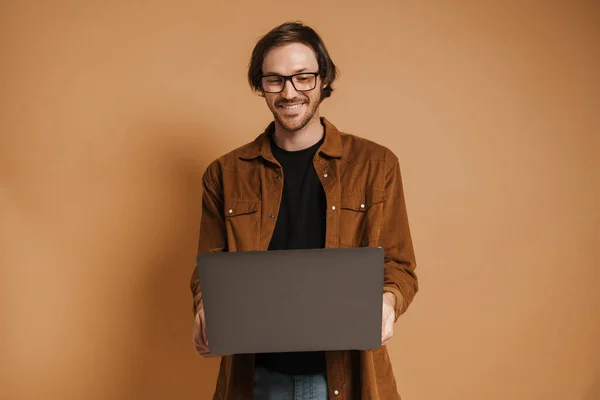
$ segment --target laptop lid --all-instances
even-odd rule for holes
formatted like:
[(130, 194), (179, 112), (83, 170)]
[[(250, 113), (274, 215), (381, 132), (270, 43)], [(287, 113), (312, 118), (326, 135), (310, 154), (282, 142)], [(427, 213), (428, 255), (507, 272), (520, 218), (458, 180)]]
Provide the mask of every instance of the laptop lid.
[(381, 347), (381, 337), (384, 253), (381, 247), (293, 250), (279, 250), (259, 252), (238, 252), (202, 253), (197, 256), (197, 266), (203, 298), (208, 344), (212, 353), (220, 355), (249, 353), (336, 350), (364, 350)]

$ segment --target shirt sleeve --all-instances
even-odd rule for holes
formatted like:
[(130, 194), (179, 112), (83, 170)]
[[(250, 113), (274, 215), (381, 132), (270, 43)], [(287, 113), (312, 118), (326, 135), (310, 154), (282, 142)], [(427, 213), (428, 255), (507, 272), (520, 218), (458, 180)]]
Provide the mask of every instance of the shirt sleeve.
[[(220, 177), (217, 166), (213, 163), (207, 169), (202, 178), (202, 186), (203, 190), (202, 199), (202, 210), (200, 227), (198, 245), (198, 253), (227, 251), (227, 242), (223, 202), (223, 191)], [(202, 299), (202, 294), (196, 266), (195, 264), (192, 274), (190, 285), (193, 297), (193, 311), (195, 316), (200, 307)]]
[(393, 153), (389, 152), (386, 158), (385, 195), (380, 240), (380, 246), (384, 248), (385, 259), (384, 272), (384, 292), (391, 292), (396, 296), (395, 320), (406, 311), (413, 300), (418, 290), (418, 279), (415, 273), (416, 263), (407, 212), (399, 161)]

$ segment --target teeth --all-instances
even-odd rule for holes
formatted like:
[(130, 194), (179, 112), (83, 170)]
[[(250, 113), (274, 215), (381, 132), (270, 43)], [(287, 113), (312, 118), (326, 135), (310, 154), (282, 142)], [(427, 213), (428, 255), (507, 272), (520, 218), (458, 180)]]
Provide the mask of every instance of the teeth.
[(290, 110), (299, 108), (302, 104), (295, 104), (297, 105), (285, 106), (281, 106), (284, 108)]

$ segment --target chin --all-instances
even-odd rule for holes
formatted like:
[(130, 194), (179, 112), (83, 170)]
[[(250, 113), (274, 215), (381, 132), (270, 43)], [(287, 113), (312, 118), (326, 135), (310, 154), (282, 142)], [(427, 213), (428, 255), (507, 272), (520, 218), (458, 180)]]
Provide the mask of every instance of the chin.
[(288, 131), (292, 132), (297, 131), (305, 127), (310, 120), (310, 118), (307, 119), (304, 115), (298, 116), (291, 119), (285, 118), (277, 115), (277, 120), (282, 127)]
[(288, 123), (282, 124), (282, 125), (286, 130), (291, 131), (297, 131), (303, 128), (306, 124), (307, 123), (301, 123), (304, 121), (298, 121), (300, 122)]

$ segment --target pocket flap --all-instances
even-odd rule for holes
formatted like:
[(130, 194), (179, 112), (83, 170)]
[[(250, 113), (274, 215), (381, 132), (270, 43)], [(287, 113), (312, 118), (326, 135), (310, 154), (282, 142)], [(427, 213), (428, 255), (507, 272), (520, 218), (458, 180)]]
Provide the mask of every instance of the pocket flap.
[(383, 202), (384, 200), (385, 191), (381, 189), (374, 189), (363, 192), (343, 194), (341, 197), (341, 209), (348, 209), (356, 211), (361, 212), (367, 211), (370, 207), (376, 204)]
[(231, 217), (246, 214), (253, 213), (259, 210), (260, 202), (255, 200), (232, 200), (227, 203), (224, 211), (226, 217)]

